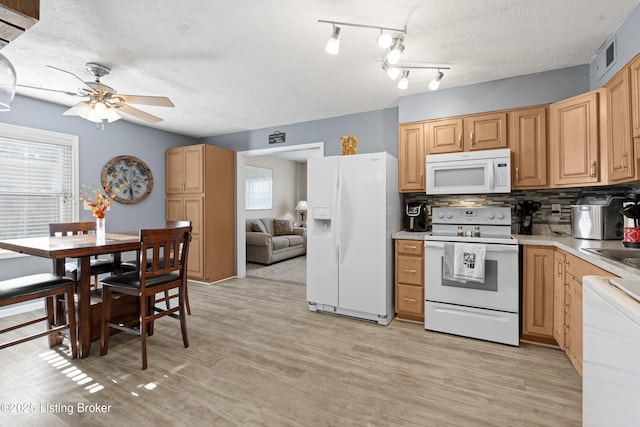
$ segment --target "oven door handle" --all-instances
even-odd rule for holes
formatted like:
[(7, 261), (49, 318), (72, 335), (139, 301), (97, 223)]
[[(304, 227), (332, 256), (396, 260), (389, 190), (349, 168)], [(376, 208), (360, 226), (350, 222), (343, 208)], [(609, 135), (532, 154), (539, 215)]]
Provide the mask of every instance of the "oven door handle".
[[(512, 245), (490, 244), (486, 244), (486, 251), (496, 253), (496, 252), (507, 253), (514, 252), (518, 252), (518, 245)], [(438, 248), (444, 248), (445, 242), (435, 241), (425, 241), (425, 248), (429, 247)], [(484, 244), (481, 242), (477, 242), (476, 244)], [(454, 242), (448, 242), (451, 243), (456, 243)]]

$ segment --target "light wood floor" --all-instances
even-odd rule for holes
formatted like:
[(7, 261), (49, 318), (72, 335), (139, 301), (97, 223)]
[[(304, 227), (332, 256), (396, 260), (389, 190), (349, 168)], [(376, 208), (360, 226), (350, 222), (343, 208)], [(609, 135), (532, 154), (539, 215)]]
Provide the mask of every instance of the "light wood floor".
[[(187, 318), (191, 348), (182, 347), (178, 321), (168, 318), (156, 322), (156, 334), (148, 340), (149, 370), (140, 370), (140, 346), (136, 337), (123, 334), (112, 337), (108, 356), (100, 357), (97, 342), (92, 346), (90, 358), (69, 361), (61, 347), (51, 352), (44, 338), (0, 351), (2, 378), (0, 402), (35, 406), (35, 413), (9, 413), (5, 405), (0, 412), (0, 425), (37, 426), (90, 425), (106, 426), (143, 425), (272, 426), (579, 426), (581, 422), (581, 380), (562, 351), (528, 344), (513, 347), (425, 331), (422, 325), (393, 321), (388, 327), (307, 310), (304, 286), (245, 277), (213, 285), (191, 284), (189, 290), (193, 315)], [(108, 413), (79, 413), (79, 404), (111, 405)], [(43, 412), (43, 405), (48, 405), (49, 412)], [(0, 319), (1, 328), (8, 319)]]

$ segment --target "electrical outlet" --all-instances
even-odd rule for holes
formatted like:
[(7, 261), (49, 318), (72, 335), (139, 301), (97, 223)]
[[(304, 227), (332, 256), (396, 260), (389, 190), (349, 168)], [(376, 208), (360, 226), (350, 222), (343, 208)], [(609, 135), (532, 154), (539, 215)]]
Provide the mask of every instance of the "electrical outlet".
[(559, 204), (552, 204), (551, 212), (552, 216), (560, 216), (561, 214), (561, 205)]

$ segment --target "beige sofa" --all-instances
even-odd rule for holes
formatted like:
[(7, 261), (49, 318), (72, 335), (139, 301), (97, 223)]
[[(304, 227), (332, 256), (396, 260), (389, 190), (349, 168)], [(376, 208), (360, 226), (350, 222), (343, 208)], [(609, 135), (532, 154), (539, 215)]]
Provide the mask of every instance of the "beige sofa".
[(301, 227), (293, 227), (289, 222), (290, 234), (287, 230), (288, 227), (278, 227), (274, 226), (274, 218), (262, 218), (260, 219), (250, 219), (246, 220), (246, 256), (247, 262), (257, 263), (267, 265), (280, 261), (306, 254), (306, 229)]

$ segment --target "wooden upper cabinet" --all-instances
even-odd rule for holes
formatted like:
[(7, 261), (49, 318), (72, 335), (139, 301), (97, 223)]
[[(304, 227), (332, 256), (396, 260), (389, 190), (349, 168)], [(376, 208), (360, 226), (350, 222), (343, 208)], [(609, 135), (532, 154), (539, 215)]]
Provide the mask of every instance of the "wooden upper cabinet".
[(166, 164), (167, 168), (166, 183), (166, 194), (197, 193), (202, 193), (204, 190), (204, 171), (203, 167), (204, 157), (204, 145), (196, 145), (183, 147), (167, 150), (166, 155)]
[(424, 123), (412, 123), (408, 124), (403, 124), (398, 126), (398, 150), (399, 192), (425, 192), (425, 172), (426, 165), (425, 158), (424, 129)]
[(464, 139), (464, 151), (468, 151), (492, 149), (507, 148), (509, 147), (507, 136), (507, 112), (499, 112), (465, 117), (463, 121)]
[(427, 150), (427, 154), (436, 154), (458, 152), (464, 151), (463, 138), (463, 118), (450, 118), (448, 119), (433, 120), (426, 123), (425, 128)]
[(547, 156), (547, 123), (546, 119), (547, 107), (535, 107), (537, 108), (522, 109), (511, 111), (508, 118), (509, 126), (509, 143), (512, 153), (512, 189), (542, 188), (548, 187)]
[(632, 130), (633, 137), (640, 137), (640, 53), (631, 61), (629, 66), (630, 74), (631, 98)]
[(551, 185), (556, 187), (569, 186), (580, 186), (589, 183), (599, 183), (601, 179), (600, 175), (599, 136), (599, 91), (593, 91), (549, 105), (550, 116), (550, 167)]
[(634, 150), (632, 136), (630, 90), (630, 73), (629, 68), (625, 67), (618, 73), (605, 85), (607, 97), (607, 160), (608, 180), (613, 183), (635, 179)]

